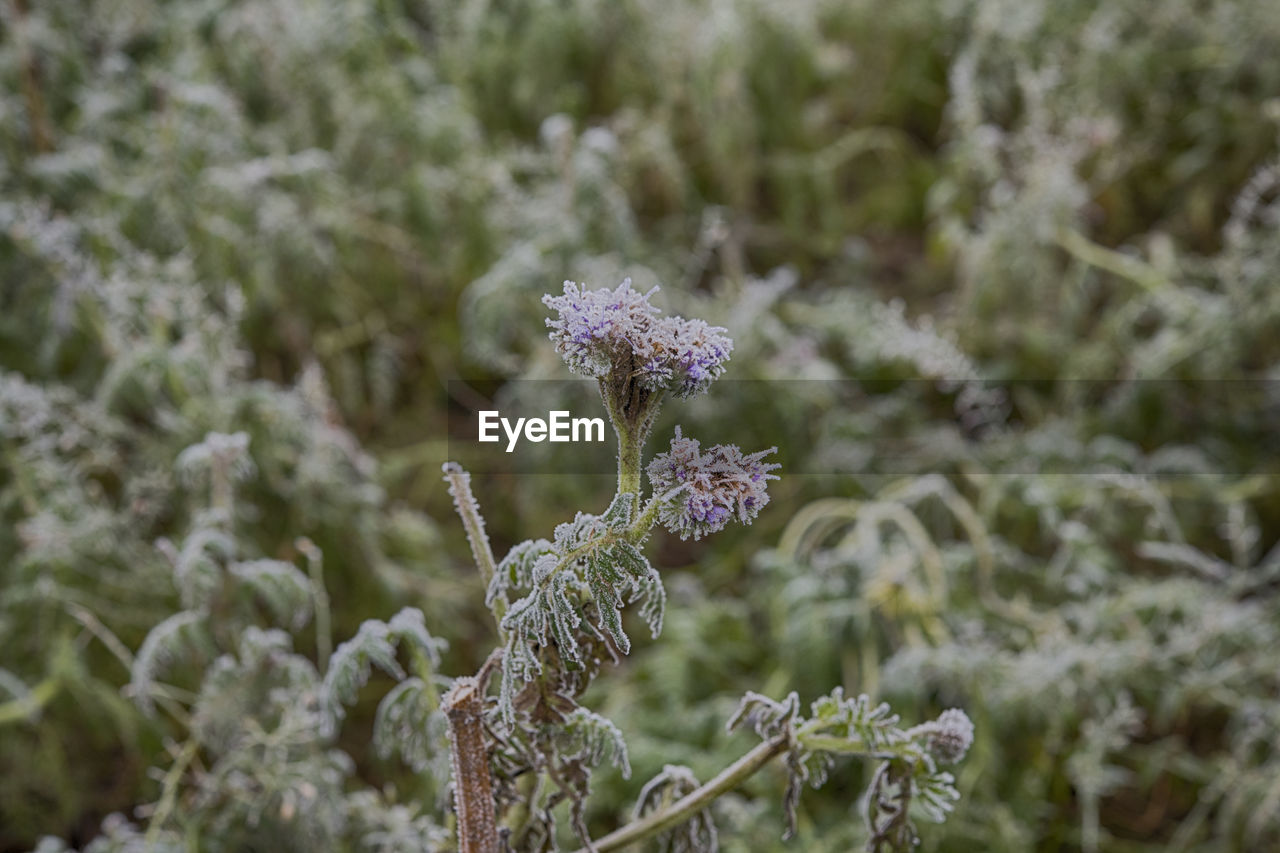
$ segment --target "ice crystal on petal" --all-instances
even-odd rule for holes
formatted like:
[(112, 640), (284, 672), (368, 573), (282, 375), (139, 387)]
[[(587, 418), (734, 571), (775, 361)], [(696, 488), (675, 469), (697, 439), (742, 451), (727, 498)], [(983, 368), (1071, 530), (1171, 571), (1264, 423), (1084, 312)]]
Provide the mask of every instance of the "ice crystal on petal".
[(691, 535), (694, 539), (721, 530), (732, 519), (748, 525), (769, 501), (767, 481), (778, 477), (770, 472), (781, 466), (763, 461), (776, 447), (746, 455), (735, 445), (716, 445), (704, 453), (696, 439), (685, 438), (678, 427), (669, 452), (658, 454), (648, 466), (648, 474), (656, 495), (662, 501), (658, 519), (672, 532), (687, 540)]

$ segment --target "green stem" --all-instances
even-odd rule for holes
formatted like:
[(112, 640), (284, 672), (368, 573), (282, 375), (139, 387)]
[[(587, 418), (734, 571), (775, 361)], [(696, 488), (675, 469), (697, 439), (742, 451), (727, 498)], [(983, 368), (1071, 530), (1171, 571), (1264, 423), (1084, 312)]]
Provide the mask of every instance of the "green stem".
[(657, 515), (661, 505), (658, 497), (654, 495), (630, 527), (625, 533), (625, 538), (633, 544), (639, 544), (649, 532), (657, 520)]
[(619, 445), (618, 466), (618, 494), (634, 494), (639, 495), (641, 484), (641, 464), (642, 442), (633, 434), (619, 431), (618, 436)]
[(1148, 292), (1158, 292), (1169, 284), (1157, 268), (1138, 258), (1096, 244), (1070, 228), (1060, 228), (1054, 237), (1057, 245), (1078, 260), (1135, 283)]
[(852, 735), (832, 735), (822, 733), (834, 724), (830, 720), (812, 719), (800, 726), (795, 732), (795, 740), (807, 750), (829, 752), (835, 754), (883, 760), (899, 760), (911, 762), (917, 760), (919, 749), (913, 740), (908, 740), (889, 745), (879, 750), (870, 749), (865, 741)]
[(663, 391), (645, 391), (629, 379), (623, 381), (601, 378), (598, 383), (601, 397), (618, 440), (618, 494), (630, 493), (639, 495), (641, 486), (643, 448), (663, 401)]
[(160, 833), (175, 804), (180, 781), (187, 768), (196, 756), (200, 744), (193, 738), (187, 741), (163, 780), (161, 797), (150, 819), (148, 829), (144, 839), (144, 853), (154, 849)]
[(322, 675), (327, 669), (329, 659), (332, 653), (332, 636), (330, 602), (323, 576), (323, 559), (321, 551), (309, 538), (301, 537), (295, 541), (295, 545), (307, 559), (315, 617), (317, 659)]
[[(676, 802), (669, 808), (630, 823), (594, 842), (592, 846), (599, 853), (619, 850), (685, 822), (698, 812), (706, 808), (717, 798), (733, 789), (758, 771), (776, 756), (787, 750), (790, 744), (790, 733), (784, 733), (757, 746), (711, 780)], [(576, 853), (588, 853), (586, 847)]]
[(0, 705), (0, 725), (21, 721), (32, 717), (55, 698), (62, 688), (62, 680), (54, 675), (43, 680), (25, 694)]

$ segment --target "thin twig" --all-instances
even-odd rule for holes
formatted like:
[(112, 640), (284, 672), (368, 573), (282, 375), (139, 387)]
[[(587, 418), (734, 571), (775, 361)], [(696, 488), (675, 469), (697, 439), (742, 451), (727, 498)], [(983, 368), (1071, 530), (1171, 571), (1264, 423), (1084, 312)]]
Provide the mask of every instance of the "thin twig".
[(458, 513), (463, 523), (476, 564), (487, 588), (496, 572), (496, 564), (485, 529), (484, 521), (470, 486), (470, 475), (456, 462), (446, 462), (442, 468)]
[(144, 838), (144, 852), (154, 849), (163, 825), (172, 811), (176, 801), (180, 781), (187, 768), (196, 757), (199, 745), (194, 737), (186, 741), (163, 780), (161, 797), (150, 818), (148, 829)]
[[(676, 802), (669, 808), (628, 824), (594, 842), (597, 853), (609, 853), (650, 837), (684, 822), (710, 805), (715, 799), (736, 787), (763, 767), (772, 759), (786, 750), (790, 743), (790, 733), (783, 733), (757, 746), (711, 780)], [(585, 847), (576, 853), (588, 853)]]
[(59, 694), (63, 686), (62, 679), (57, 676), (51, 676), (41, 681), (27, 692), (15, 698), (0, 704), (0, 726), (15, 722), (32, 719)]
[(307, 559), (315, 619), (316, 639), (316, 651), (318, 666), (321, 673), (325, 673), (332, 651), (332, 635), (330, 601), (324, 581), (322, 552), (308, 537), (299, 537), (295, 542), (295, 546)]

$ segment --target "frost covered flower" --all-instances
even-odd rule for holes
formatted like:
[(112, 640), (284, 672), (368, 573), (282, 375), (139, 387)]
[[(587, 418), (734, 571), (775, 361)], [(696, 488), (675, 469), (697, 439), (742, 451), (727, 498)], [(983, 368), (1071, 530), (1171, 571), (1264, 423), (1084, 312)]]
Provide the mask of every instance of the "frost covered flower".
[(551, 338), (572, 372), (601, 379), (615, 373), (635, 379), (647, 391), (669, 390), (681, 398), (701, 393), (722, 373), (734, 345), (723, 328), (677, 316), (660, 317), (658, 309), (648, 301), (658, 287), (644, 294), (632, 289), (630, 278), (614, 289), (590, 290), (566, 280), (562, 296), (544, 296), (543, 302), (560, 316), (546, 320)]
[(695, 540), (720, 530), (732, 519), (748, 525), (768, 502), (767, 481), (778, 477), (770, 472), (781, 465), (762, 461), (777, 448), (746, 455), (735, 445), (717, 445), (701, 453), (699, 441), (683, 436), (678, 426), (669, 451), (656, 455), (648, 467), (650, 481), (660, 502), (658, 518), (670, 531), (686, 539), (692, 536)]
[(676, 316), (661, 319), (655, 327), (655, 333), (640, 343), (642, 370), (648, 370), (678, 397), (686, 398), (704, 392), (713, 380), (722, 374), (733, 347), (732, 340), (724, 335), (725, 329), (711, 326), (699, 319), (687, 319)]
[(565, 281), (563, 296), (544, 295), (543, 303), (559, 313), (559, 318), (546, 320), (547, 327), (551, 329), (550, 337), (572, 372), (597, 378), (607, 376), (616, 360), (634, 351), (636, 340), (645, 340), (659, 310), (648, 302), (657, 287), (644, 294), (632, 289), (630, 279), (626, 279), (614, 290), (602, 289), (590, 291), (571, 281)]
[(941, 763), (955, 763), (962, 759), (972, 744), (974, 736), (974, 725), (963, 710), (953, 708), (943, 712), (936, 720), (918, 727), (925, 730), (928, 748)]

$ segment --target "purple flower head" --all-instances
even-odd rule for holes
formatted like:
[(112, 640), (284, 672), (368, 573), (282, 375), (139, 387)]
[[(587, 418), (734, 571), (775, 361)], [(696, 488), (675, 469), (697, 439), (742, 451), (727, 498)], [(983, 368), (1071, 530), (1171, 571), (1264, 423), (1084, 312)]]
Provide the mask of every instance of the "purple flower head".
[(644, 295), (632, 289), (629, 278), (614, 290), (603, 289), (590, 291), (573, 282), (565, 282), (563, 296), (544, 296), (543, 302), (560, 315), (546, 321), (553, 342), (573, 372), (601, 379), (616, 370), (651, 391), (669, 390), (680, 398), (704, 392), (712, 381), (721, 375), (734, 345), (724, 329), (678, 316), (658, 317), (658, 309), (648, 302), (656, 287)]
[(626, 279), (614, 290), (603, 289), (590, 291), (570, 281), (564, 282), (564, 295), (556, 297), (545, 295), (543, 303), (559, 313), (559, 318), (545, 320), (551, 330), (550, 337), (572, 372), (596, 378), (607, 376), (615, 364), (634, 350), (633, 340), (645, 338), (659, 310), (648, 302), (656, 287), (644, 295), (632, 289), (630, 279)]
[(695, 540), (720, 530), (732, 519), (748, 525), (769, 501), (766, 481), (779, 478), (770, 472), (781, 465), (762, 461), (777, 448), (746, 455), (735, 445), (717, 445), (701, 453), (699, 441), (683, 436), (678, 426), (669, 452), (657, 454), (648, 467), (648, 474), (656, 496), (661, 502), (658, 519), (672, 532), (686, 539), (692, 536)]

